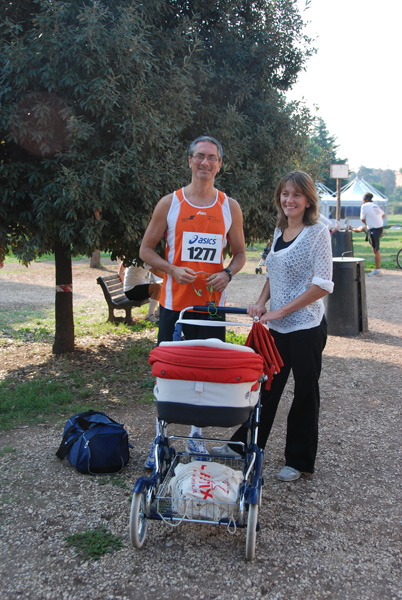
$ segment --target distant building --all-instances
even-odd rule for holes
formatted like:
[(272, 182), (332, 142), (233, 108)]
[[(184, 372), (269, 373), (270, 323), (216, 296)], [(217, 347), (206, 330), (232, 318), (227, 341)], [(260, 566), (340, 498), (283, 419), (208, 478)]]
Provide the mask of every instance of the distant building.
[(402, 173), (399, 171), (395, 171), (395, 186), (398, 187), (402, 187)]
[[(363, 202), (363, 197), (366, 192), (371, 192), (373, 195), (373, 201), (382, 209), (386, 216), (384, 220), (386, 226), (387, 218), (388, 198), (378, 190), (363, 179), (356, 178), (341, 188), (340, 201), (341, 206), (340, 223), (341, 227), (344, 227), (346, 218), (350, 226), (361, 226), (360, 215), (360, 209)], [(319, 196), (320, 212), (334, 224), (336, 219), (337, 194), (319, 183), (316, 183), (317, 191)]]

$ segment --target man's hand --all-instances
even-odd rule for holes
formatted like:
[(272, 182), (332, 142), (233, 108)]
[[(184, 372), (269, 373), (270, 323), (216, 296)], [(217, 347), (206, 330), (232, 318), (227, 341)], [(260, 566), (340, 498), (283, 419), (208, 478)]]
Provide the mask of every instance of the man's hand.
[(178, 267), (172, 265), (171, 270), (171, 275), (179, 284), (184, 285), (189, 283), (193, 283), (197, 277), (196, 273), (192, 269), (185, 267)]
[(208, 285), (212, 285), (214, 289), (218, 292), (223, 292), (226, 288), (230, 280), (229, 274), (225, 271), (221, 271), (216, 273), (209, 276), (206, 281), (207, 281)]

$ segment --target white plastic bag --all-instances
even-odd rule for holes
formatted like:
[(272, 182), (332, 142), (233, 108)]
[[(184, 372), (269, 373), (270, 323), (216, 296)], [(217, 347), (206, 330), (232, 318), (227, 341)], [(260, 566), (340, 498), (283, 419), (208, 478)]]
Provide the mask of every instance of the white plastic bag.
[(243, 480), (242, 471), (234, 470), (227, 466), (216, 462), (193, 461), (187, 464), (179, 463), (175, 469), (175, 474), (172, 478), (168, 487), (172, 500), (172, 509), (182, 517), (218, 520), (225, 518), (233, 518), (234, 509), (239, 495), (239, 487)]

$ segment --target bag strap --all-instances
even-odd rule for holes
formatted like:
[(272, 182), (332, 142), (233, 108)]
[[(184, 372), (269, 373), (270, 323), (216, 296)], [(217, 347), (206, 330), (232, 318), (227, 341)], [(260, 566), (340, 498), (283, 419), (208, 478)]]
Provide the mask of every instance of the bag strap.
[(61, 443), (58, 450), (57, 449), (56, 456), (61, 460), (63, 460), (70, 450), (73, 445), (76, 441), (82, 434), (80, 432), (67, 443), (66, 440), (68, 436), (75, 427), (76, 426), (71, 426), (65, 433), (64, 435)]
[[(76, 420), (77, 423), (82, 429), (87, 430), (93, 426), (110, 424), (111, 423), (115, 424), (120, 425), (119, 423), (104, 413), (99, 411), (94, 411), (92, 409), (79, 415)], [(94, 415), (102, 415), (108, 419), (108, 423), (98, 422), (93, 421), (86, 418)]]

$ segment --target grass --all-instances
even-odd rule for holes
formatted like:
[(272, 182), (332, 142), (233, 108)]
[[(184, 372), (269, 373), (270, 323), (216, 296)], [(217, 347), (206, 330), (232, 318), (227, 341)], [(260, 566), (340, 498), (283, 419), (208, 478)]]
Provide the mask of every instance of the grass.
[(65, 538), (68, 547), (73, 547), (84, 561), (91, 559), (98, 561), (102, 556), (115, 550), (120, 550), (122, 545), (122, 536), (115, 536), (103, 526), (95, 530), (88, 530), (70, 535)]
[(0, 457), (9, 454), (15, 454), (17, 453), (17, 449), (14, 447), (10, 446), (6, 446), (0, 450)]
[[(35, 262), (39, 262), (54, 261), (54, 255), (47, 253), (35, 259)], [(18, 259), (13, 253), (9, 253), (6, 258), (7, 262), (14, 263), (19, 263)], [(83, 255), (79, 255), (71, 258), (73, 262), (77, 261), (84, 260), (90, 261), (90, 257)], [(110, 259), (110, 253), (100, 252), (100, 260), (105, 259)]]
[(93, 478), (95, 479), (97, 484), (101, 486), (111, 484), (109, 485), (123, 489), (127, 489), (127, 482), (125, 478), (118, 475), (108, 475), (110, 476), (95, 477)]
[[(9, 370), (7, 377), (0, 381), (0, 430), (7, 430), (18, 426), (52, 422), (90, 408), (107, 411), (111, 405), (122, 406), (134, 401), (144, 403), (153, 402), (153, 379), (148, 361), (149, 352), (155, 346), (157, 328), (143, 319), (141, 309), (137, 309), (137, 321), (132, 327), (120, 322), (119, 326), (104, 322), (106, 310), (104, 301), (86, 307), (81, 305), (76, 308), (74, 321), (75, 327), (76, 352), (71, 355), (54, 356), (50, 350), (54, 340), (54, 309), (32, 310), (3, 310), (0, 314), (0, 346), (3, 364), (18, 346), (27, 356), (26, 363)], [(43, 355), (43, 361), (33, 360), (31, 365), (28, 358), (31, 353)]]
[(6, 430), (21, 425), (36, 424), (53, 417), (56, 412), (68, 410), (72, 412), (78, 412), (83, 409), (83, 403), (86, 399), (86, 395), (77, 378), (72, 374), (68, 380), (62, 375), (57, 379), (53, 380), (46, 377), (39, 377), (32, 380), (19, 383), (7, 380), (0, 381), (0, 404), (1, 408), (0, 421), (0, 429)]
[[(387, 228), (383, 236), (380, 241), (381, 265), (381, 269), (397, 269), (398, 267), (396, 263), (396, 255), (402, 244), (402, 230), (391, 230)], [(370, 270), (375, 268), (374, 254), (369, 243), (365, 241), (365, 233), (353, 233), (353, 244), (354, 256), (365, 259), (365, 270)]]

